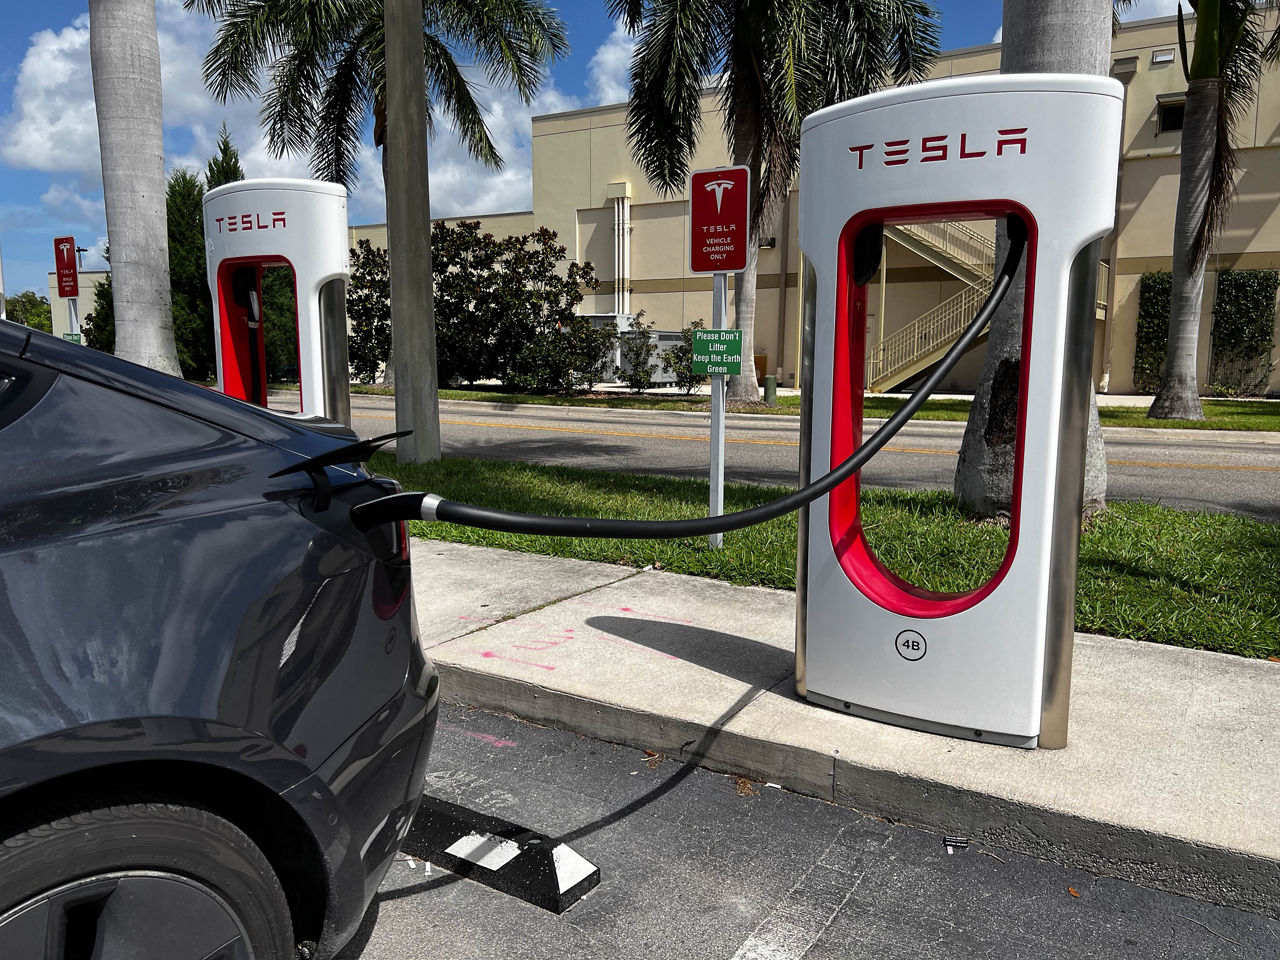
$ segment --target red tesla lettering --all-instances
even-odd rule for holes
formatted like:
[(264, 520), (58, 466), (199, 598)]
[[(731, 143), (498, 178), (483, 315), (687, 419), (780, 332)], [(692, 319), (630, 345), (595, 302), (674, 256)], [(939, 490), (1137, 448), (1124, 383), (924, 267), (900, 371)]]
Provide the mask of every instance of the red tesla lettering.
[(987, 150), (969, 152), (967, 149), (967, 134), (961, 134), (960, 149), (959, 154), (960, 158), (969, 158), (986, 156)]
[[(907, 148), (908, 140), (894, 140), (885, 143), (885, 156), (884, 165), (888, 166), (904, 164), (908, 162), (908, 150)], [(886, 159), (891, 157), (896, 159)]]
[(921, 144), (922, 153), (921, 162), (930, 162), (945, 161), (948, 155), (947, 136), (942, 135), (922, 137)]
[(238, 219), (233, 216), (227, 218), (227, 232), (238, 232)]
[(271, 225), (273, 228), (277, 226), (284, 228), (286, 225), (286, 216), (285, 211), (274, 211), (272, 214), (272, 221)]
[(240, 216), (241, 230), (249, 230), (253, 229), (252, 215), (248, 214), (243, 214)]
[(1027, 145), (1026, 133), (1028, 128), (1024, 127), (998, 130), (999, 137), (996, 142), (997, 156), (1002, 156), (1005, 147), (1018, 147), (1019, 154), (1025, 154)]
[(848, 147), (849, 151), (855, 153), (858, 158), (858, 169), (863, 169), (864, 156), (865, 152), (873, 147), (873, 144), (866, 144), (864, 145), (854, 146)]
[(214, 219), (218, 225), (218, 229), (219, 235), (222, 231), (222, 226), (224, 217), (218, 217)]

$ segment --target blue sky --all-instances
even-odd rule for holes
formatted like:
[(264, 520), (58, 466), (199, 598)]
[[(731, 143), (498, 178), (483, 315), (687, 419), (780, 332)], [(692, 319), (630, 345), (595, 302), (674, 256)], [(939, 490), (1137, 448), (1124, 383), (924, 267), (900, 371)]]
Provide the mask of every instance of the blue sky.
[[(46, 294), (54, 235), (74, 234), (79, 245), (91, 248), (84, 267), (100, 267), (105, 228), (88, 52), (88, 17), (86, 0), (9, 1), (0, 15), (0, 251), (5, 291), (11, 294), (30, 288)], [(507, 93), (493, 92), (487, 97), (490, 129), (507, 164), (502, 172), (487, 171), (472, 163), (442, 124), (430, 151), (432, 205), (435, 215), (527, 209), (530, 201), (529, 118), (534, 115), (624, 99), (631, 40), (607, 17), (602, 0), (558, 3), (573, 48), (570, 57), (555, 66), (537, 102), (528, 107)], [(163, 65), (166, 165), (204, 168), (220, 124), (226, 119), (249, 176), (307, 176), (305, 157), (275, 159), (267, 152), (256, 123), (256, 104), (241, 101), (219, 106), (203, 90), (199, 65), (214, 30), (210, 19), (182, 10), (181, 0), (157, 0), (157, 15)], [(1000, 0), (939, 0), (945, 49), (991, 42), (1000, 22)], [(369, 137), (365, 138), (359, 182), (351, 189), (350, 214), (353, 224), (385, 220), (380, 170)], [(1135, 14), (1157, 15), (1174, 6), (1172, 0), (1143, 0)]]

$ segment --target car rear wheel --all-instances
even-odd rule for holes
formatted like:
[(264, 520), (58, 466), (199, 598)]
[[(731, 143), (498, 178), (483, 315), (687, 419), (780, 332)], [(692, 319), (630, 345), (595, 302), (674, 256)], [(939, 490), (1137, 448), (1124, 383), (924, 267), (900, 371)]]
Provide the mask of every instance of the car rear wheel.
[(161, 802), (85, 805), (0, 840), (0, 957), (28, 960), (293, 960), (295, 954), (290, 913), (281, 885), (266, 858), (243, 832), (226, 820), (196, 806)]

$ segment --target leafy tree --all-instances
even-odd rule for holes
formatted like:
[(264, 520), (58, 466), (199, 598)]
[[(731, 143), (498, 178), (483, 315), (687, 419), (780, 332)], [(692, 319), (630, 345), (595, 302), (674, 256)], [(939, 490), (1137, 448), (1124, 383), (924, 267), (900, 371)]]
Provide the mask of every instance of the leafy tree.
[(1262, 67), (1280, 60), (1280, 29), (1264, 44), (1265, 15), (1274, 3), (1259, 4), (1252, 0), (1189, 0), (1195, 19), (1194, 52), (1189, 58), (1182, 7), (1178, 7), (1181, 60), (1188, 86), (1181, 137), (1180, 174), (1173, 237), (1173, 271), (1167, 358), (1162, 378), (1148, 416), (1154, 418), (1203, 419), (1197, 380), (1197, 356), (1205, 266), (1208, 253), (1224, 228), (1234, 199), (1238, 159), (1231, 141), (1238, 124), (1247, 117), (1257, 96), (1257, 80)]
[(733, 163), (747, 166), (751, 173), (753, 217), (746, 268), (735, 277), (736, 327), (742, 330), (747, 373), (730, 379), (729, 398), (740, 401), (758, 401), (759, 393), (749, 359), (754, 355), (754, 327), (759, 238), (775, 232), (777, 218), (798, 169), (800, 120), (814, 110), (888, 85), (923, 79), (937, 51), (938, 24), (933, 6), (925, 0), (886, 0), (832, 3), (827, 0), (760, 0), (748, 4), (732, 0), (608, 0), (610, 13), (640, 35), (631, 67), (627, 127), (631, 151), (650, 182), (667, 195), (682, 191), (702, 133), (702, 96), (714, 82)]
[(704, 321), (700, 318), (681, 331), (681, 342), (668, 348), (661, 357), (661, 363), (664, 371), (674, 375), (674, 385), (688, 395), (708, 380), (706, 375), (693, 373), (693, 349), (694, 331), (704, 329)]
[(206, 190), (212, 190), (227, 183), (240, 181), (246, 178), (241, 165), (238, 151), (230, 139), (225, 120), (220, 127), (215, 155), (207, 163), (205, 177)]
[(115, 345), (121, 357), (177, 376), (180, 372), (174, 339), (165, 231), (163, 148), (161, 105), (161, 75), (154, 0), (96, 0), (89, 4), (91, 69), (100, 148), (107, 231), (116, 254), (113, 269), (119, 327)]
[[(92, 313), (85, 317), (82, 327), (83, 340), (85, 345), (106, 353), (114, 353), (115, 337), (114, 304), (111, 273), (107, 273), (94, 287), (94, 308)], [(109, 251), (104, 253), (104, 259), (109, 260)]]
[(541, 392), (570, 392), (601, 378), (594, 372), (612, 345), (612, 334), (592, 328), (588, 319), (574, 315), (584, 298), (583, 288), (593, 289), (598, 285), (592, 263), (566, 260), (566, 248), (557, 242), (557, 232), (543, 227), (524, 237), (508, 238), (501, 242), (500, 275), (504, 280), (494, 326), (497, 332), (495, 353), (503, 381), (519, 389)]
[(349, 344), (349, 361), (356, 379), (364, 383), (374, 383), (390, 358), (391, 342), (390, 289), (387, 251), (373, 246), (367, 239), (361, 239), (351, 253), (351, 276), (346, 299), (348, 321), (350, 325)]
[(170, 285), (176, 346), (183, 377), (190, 380), (210, 380), (216, 375), (216, 366), (212, 302), (207, 279), (203, 224), (203, 205), (204, 186), (198, 174), (181, 168), (172, 171), (168, 179), (166, 195)]
[(294, 274), (289, 267), (281, 266), (267, 268), (263, 271), (262, 286), (262, 302), (264, 346), (266, 357), (266, 371), (269, 382), (297, 382), (299, 378), (297, 335), (297, 312)]
[(51, 306), (47, 297), (38, 294), (31, 290), (27, 290), (6, 299), (6, 312), (8, 320), (48, 333), (52, 333)]
[[(432, 224), (431, 242), (434, 272), (434, 299), (438, 377), (440, 384), (459, 381), (469, 384), (497, 377), (503, 372), (503, 363), (498, 354), (514, 341), (523, 342), (517, 331), (516, 317), (503, 312), (504, 293), (511, 285), (503, 274), (501, 263), (504, 245), (490, 233), (481, 233), (479, 221), (463, 221), (449, 227), (443, 220)], [(507, 241), (508, 246), (521, 241), (513, 238)]]
[(656, 321), (643, 321), (643, 310), (633, 318), (630, 331), (620, 333), (621, 378), (633, 392), (640, 393), (652, 386), (657, 348), (651, 335)]

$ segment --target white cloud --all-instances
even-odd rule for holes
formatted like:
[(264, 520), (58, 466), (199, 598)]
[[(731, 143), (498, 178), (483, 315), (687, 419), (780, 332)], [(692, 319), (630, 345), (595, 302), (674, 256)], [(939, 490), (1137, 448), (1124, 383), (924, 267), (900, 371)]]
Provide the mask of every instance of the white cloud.
[(592, 101), (596, 104), (611, 104), (627, 101), (629, 93), (629, 70), (637, 39), (627, 32), (622, 21), (618, 19), (611, 34), (596, 51), (588, 65), (588, 85)]
[(87, 197), (63, 183), (54, 183), (39, 199), (49, 213), (68, 220), (82, 222), (99, 220), (104, 218), (104, 205), (101, 197)]
[(19, 69), (14, 91), (14, 108), (0, 123), (6, 131), (0, 150), (0, 160), (13, 167), (100, 177), (99, 149), (89, 61), (89, 16), (84, 13), (61, 31), (44, 30), (33, 35)]
[(992, 38), (991, 43), (998, 43), (1002, 41), (1002, 35), (1003, 31), (1001, 26), (995, 33)]

